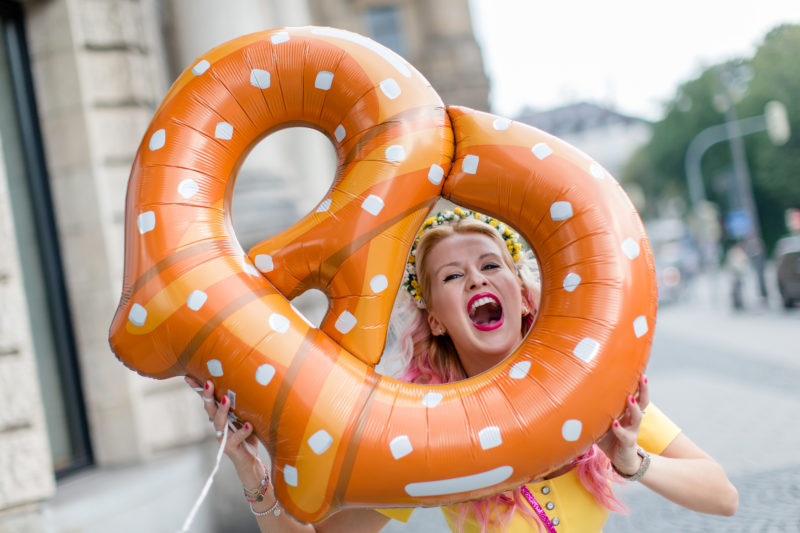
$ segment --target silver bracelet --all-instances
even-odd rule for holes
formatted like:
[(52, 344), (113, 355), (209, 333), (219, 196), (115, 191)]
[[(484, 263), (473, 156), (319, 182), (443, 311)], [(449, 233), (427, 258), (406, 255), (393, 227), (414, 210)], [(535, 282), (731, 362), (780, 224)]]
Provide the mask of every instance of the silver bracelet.
[(619, 476), (628, 481), (637, 481), (641, 479), (649, 468), (651, 460), (650, 455), (640, 446), (638, 446), (636, 452), (643, 459), (638, 471), (630, 475), (623, 473), (617, 469), (613, 462), (611, 466)]
[(252, 502), (248, 502), (251, 510), (252, 514), (258, 517), (267, 515), (271, 513), (276, 517), (281, 514), (281, 510), (278, 506), (279, 502), (276, 496), (276, 500), (272, 506), (268, 509), (262, 512), (255, 511), (252, 506)]

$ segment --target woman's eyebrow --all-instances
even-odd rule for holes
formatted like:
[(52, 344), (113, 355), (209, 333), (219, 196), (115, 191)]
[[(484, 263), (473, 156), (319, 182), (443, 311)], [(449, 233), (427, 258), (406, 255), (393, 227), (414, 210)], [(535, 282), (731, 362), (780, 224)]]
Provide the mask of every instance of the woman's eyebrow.
[[(439, 271), (444, 268), (450, 266), (459, 266), (459, 261), (455, 260), (445, 264), (441, 265), (435, 270), (434, 275), (438, 275)], [(486, 252), (477, 257), (480, 261), (487, 257), (492, 257), (498, 259), (501, 257), (495, 252)]]
[(458, 266), (459, 262), (460, 261), (456, 260), (451, 262), (441, 265), (435, 270), (434, 275), (438, 277), (438, 274), (443, 268), (451, 266)]

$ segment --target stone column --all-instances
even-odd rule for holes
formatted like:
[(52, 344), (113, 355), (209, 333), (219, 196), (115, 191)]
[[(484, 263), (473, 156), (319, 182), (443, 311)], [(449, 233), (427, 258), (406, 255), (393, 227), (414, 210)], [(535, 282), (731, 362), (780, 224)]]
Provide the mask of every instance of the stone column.
[(55, 488), (40, 391), (37, 378), (31, 333), (31, 329), (18, 256), (18, 244), (15, 236), (2, 146), (0, 138), (0, 388), (3, 392), (4, 405), (0, 412), (0, 480), (0, 509), (43, 499), (53, 494)]

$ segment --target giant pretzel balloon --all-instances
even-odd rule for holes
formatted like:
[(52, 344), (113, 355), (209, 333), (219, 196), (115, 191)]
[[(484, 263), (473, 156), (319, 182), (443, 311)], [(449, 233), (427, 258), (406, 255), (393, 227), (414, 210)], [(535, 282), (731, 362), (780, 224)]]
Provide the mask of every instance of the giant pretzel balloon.
[[(424, 77), (398, 55), (362, 36), (330, 28), (306, 27), (275, 30), (244, 36), (209, 51), (178, 78), (152, 120), (134, 162), (127, 195), (124, 287), (109, 339), (121, 362), (144, 375), (160, 379), (183, 375), (214, 382), (217, 392), (227, 394), (238, 418), (249, 421), (273, 458), (275, 490), (284, 508), (301, 521), (318, 521), (344, 506), (428, 506), (467, 500), (514, 488), (560, 466), (587, 449), (621, 412), (647, 362), (657, 305), (653, 261), (641, 221), (618, 183), (596, 162), (559, 139), (531, 127), (467, 108), (446, 107)], [(518, 229), (535, 251), (542, 269), (542, 298), (533, 331), (507, 360), (478, 376), (447, 385), (414, 385), (379, 375), (373, 369), (383, 349), (387, 324), (413, 237), (440, 196), (496, 217)], [(303, 124), (324, 131), (337, 148), (338, 170), (332, 187), (311, 214), (244, 254), (230, 226), (230, 201), (237, 169), (251, 147), (273, 130)], [(326, 292), (331, 304), (319, 330), (292, 308), (289, 300), (312, 287)]]

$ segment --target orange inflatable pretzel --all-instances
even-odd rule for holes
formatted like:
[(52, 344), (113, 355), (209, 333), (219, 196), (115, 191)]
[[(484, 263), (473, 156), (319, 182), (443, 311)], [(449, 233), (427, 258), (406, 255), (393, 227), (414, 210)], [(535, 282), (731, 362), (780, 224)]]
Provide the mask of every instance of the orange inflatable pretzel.
[[(275, 489), (284, 508), (301, 521), (317, 521), (345, 506), (429, 506), (477, 498), (518, 486), (557, 467), (586, 450), (622, 411), (648, 359), (656, 308), (653, 260), (639, 216), (617, 182), (599, 164), (560, 140), (528, 126), (464, 108), (447, 108), (422, 76), (399, 56), (363, 36), (329, 28), (306, 27), (275, 30), (241, 37), (208, 52), (176, 81), (148, 128), (133, 166), (127, 195), (124, 287), (109, 339), (121, 362), (142, 374), (160, 379), (183, 375), (215, 382), (215, 390), (228, 395), (239, 419), (250, 421), (273, 458)], [(439, 196), (499, 218), (520, 231), (540, 260), (543, 287), (539, 313), (531, 334), (509, 358), (487, 372), (458, 383), (429, 386), (406, 384), (378, 374), (371, 368), (379, 360), (394, 299), (415, 234)], [(306, 124), (327, 133), (337, 149), (339, 167), (334, 184), (312, 214), (245, 254), (231, 232), (230, 199), (237, 168), (252, 145), (277, 128)], [(288, 301), (311, 287), (327, 293), (331, 305), (319, 330), (307, 323)]]

